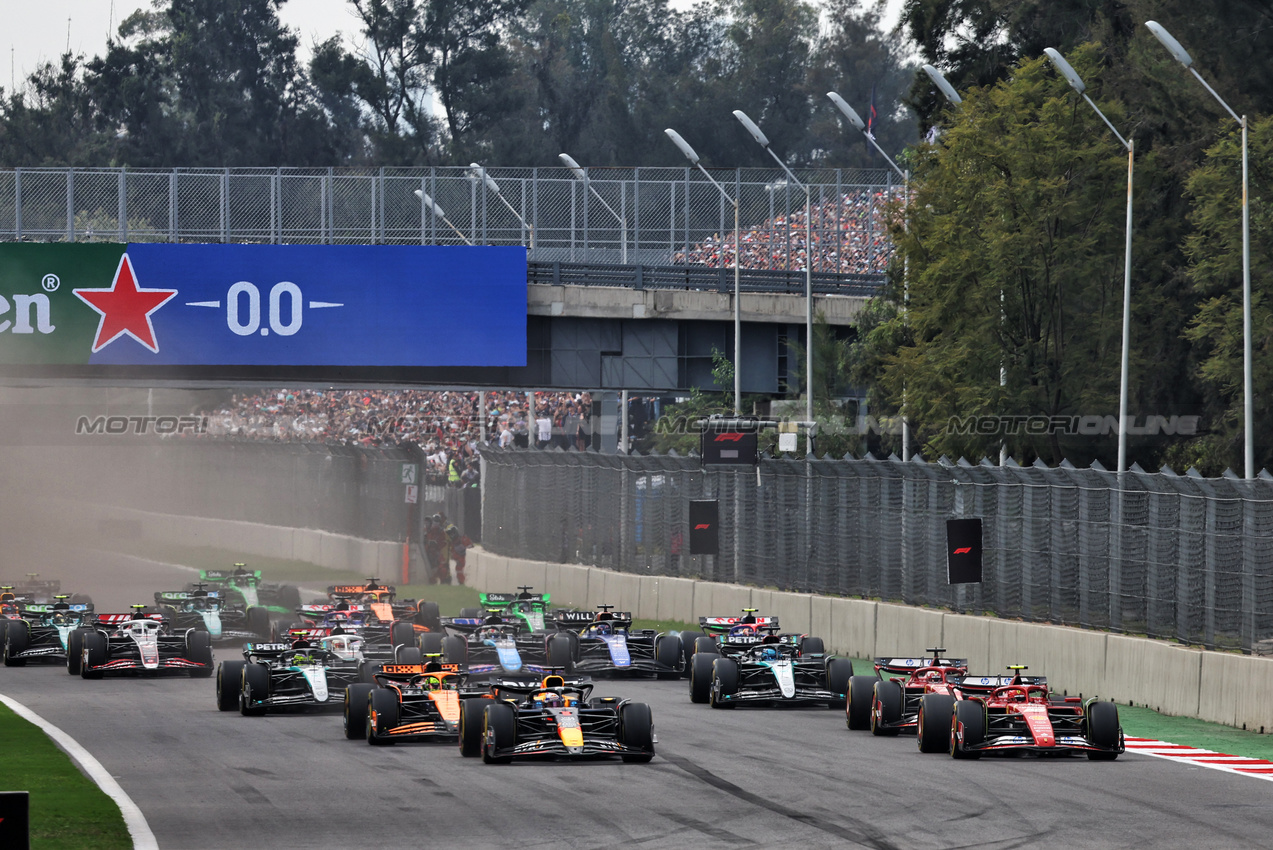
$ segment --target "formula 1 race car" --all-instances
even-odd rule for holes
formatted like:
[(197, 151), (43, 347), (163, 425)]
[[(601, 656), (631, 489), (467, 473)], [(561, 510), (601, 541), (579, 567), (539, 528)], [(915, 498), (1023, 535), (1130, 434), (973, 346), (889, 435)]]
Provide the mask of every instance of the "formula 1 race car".
[(594, 757), (618, 755), (626, 762), (649, 762), (653, 757), (656, 740), (649, 705), (613, 697), (591, 698), (592, 684), (584, 680), (565, 681), (561, 676), (551, 675), (538, 682), (503, 681), (492, 684), (486, 698), (464, 699), (460, 705), (459, 744), (461, 756), (474, 757), (480, 754), (487, 764), (506, 764), (516, 757)]
[(535, 633), (543, 633), (548, 629), (550, 613), (550, 593), (531, 594), (532, 586), (518, 586), (518, 593), (479, 593), (481, 608), (466, 608), (461, 611), (461, 617), (466, 619), (480, 617), (485, 613), (497, 612), (511, 619), (519, 619), (524, 625), (526, 630)]
[[(18, 597), (25, 599), (32, 603), (39, 604), (52, 604), (61, 592), (60, 580), (43, 580), (39, 578), (39, 573), (27, 573), (25, 579), (14, 583), (9, 589)], [(85, 602), (85, 599), (75, 599), (77, 603)]]
[(262, 606), (246, 607), (240, 603), (227, 601), (220, 591), (207, 591), (202, 584), (196, 582), (194, 590), (154, 592), (155, 608), (167, 617), (175, 630), (191, 628), (207, 631), (213, 642), (231, 642), (240, 644), (248, 640), (268, 640), (271, 636), (270, 612)]
[(829, 708), (841, 708), (845, 705), (849, 680), (853, 675), (850, 659), (825, 656), (821, 639), (805, 637), (802, 642), (786, 636), (767, 635), (757, 643), (749, 643), (744, 651), (729, 655), (716, 655), (701, 649), (695, 654), (690, 681), (691, 702), (709, 702), (713, 708), (732, 708), (739, 704), (795, 704), (824, 701)]
[[(46, 660), (61, 664), (67, 662), (71, 636), (78, 628), (96, 623), (91, 604), (68, 604), (68, 595), (58, 594), (54, 604), (31, 603), (20, 606), (20, 617), (4, 622), (3, 645), (3, 664), (7, 667), (20, 667), (32, 660)], [(81, 651), (76, 645), (76, 655)]]
[(483, 677), (513, 677), (527, 674), (540, 678), (555, 670), (550, 669), (546, 637), (542, 634), (534, 634), (527, 630), (522, 619), (505, 615), (498, 609), (493, 609), (486, 618), (453, 618), (445, 621), (445, 627), (450, 634), (427, 633), (421, 636), (421, 649), (425, 655), (439, 654), (443, 660), (465, 671), (470, 681)]
[(430, 662), (425, 664), (385, 665), (373, 675), (373, 684), (352, 684), (346, 689), (344, 717), (345, 736), (350, 739), (365, 738), (372, 745), (390, 744), (405, 740), (453, 740), (457, 739), (461, 699), (480, 697), (488, 692), (488, 688), (469, 685), (466, 676), (458, 670), (458, 665)]
[[(73, 631), (68, 638), (67, 668), (70, 674), (78, 673), (83, 679), (101, 679), (105, 673), (155, 673), (167, 671), (184, 672), (195, 678), (210, 677), (214, 671), (211, 643), (207, 631), (189, 629), (177, 633), (172, 630), (166, 616), (144, 612), (145, 605), (135, 605), (131, 614), (99, 614), (93, 627)], [(78, 647), (82, 650), (77, 661), (74, 650)]]
[[(362, 640), (361, 650), (365, 659), (379, 663), (418, 663), (421, 659), (413, 655), (417, 650), (417, 632), (410, 622), (381, 620), (363, 604), (340, 602), (334, 605), (326, 604), (304, 605), (297, 610), (302, 622), (288, 627), (275, 623), (275, 640), (279, 641), (305, 638), (316, 639), (332, 634), (344, 633), (357, 634)], [(405, 649), (410, 657), (400, 655)]]
[(341, 696), (349, 685), (369, 680), (374, 666), (362, 658), (362, 638), (353, 634), (338, 633), (311, 640), (303, 639), (292, 642), (244, 644), (243, 660), (223, 661), (217, 668), (217, 708), (222, 711), (230, 711), (237, 707), (243, 716), (261, 716), (271, 709), (283, 707), (310, 707), (337, 709), (343, 706)]
[(597, 612), (558, 610), (553, 617), (559, 633), (548, 636), (546, 646), (549, 666), (561, 670), (568, 675), (575, 673), (639, 673), (654, 674), (661, 679), (681, 678), (685, 663), (681, 639), (678, 634), (660, 633), (652, 629), (632, 630), (632, 615), (628, 612), (615, 612), (610, 605), (602, 605)]
[(930, 658), (875, 658), (874, 663), (875, 675), (857, 675), (849, 679), (849, 693), (846, 709), (846, 726), (852, 730), (870, 729), (877, 736), (896, 735), (903, 731), (914, 732), (921, 726), (921, 716), (941, 717), (943, 726), (956, 701), (952, 689), (967, 672), (967, 659), (940, 658), (943, 648), (929, 648)]
[(378, 622), (387, 623), (400, 622), (415, 625), (417, 631), (441, 631), (442, 625), (437, 602), (409, 599), (396, 599), (396, 587), (379, 584), (378, 577), (369, 577), (365, 585), (334, 585), (327, 588), (328, 600), (336, 606), (343, 602), (351, 607), (360, 606), (357, 610), (369, 610)]
[(957, 687), (957, 697), (947, 725), (936, 716), (922, 728), (920, 745), (921, 751), (934, 752), (946, 749), (955, 759), (975, 759), (986, 753), (1027, 752), (1038, 755), (1086, 753), (1089, 760), (1114, 760), (1126, 749), (1115, 703), (1077, 697), (1059, 697), (1051, 694), (1045, 677), (1020, 675), (1025, 667), (1014, 664), (1011, 676), (964, 677)]
[(245, 608), (264, 607), (273, 614), (292, 615), (301, 603), (299, 589), (293, 585), (263, 582), (261, 570), (248, 570), (245, 563), (234, 563), (234, 570), (202, 570), (199, 574), (199, 581), (188, 586), (188, 590), (194, 591), (198, 583), (211, 586), (220, 591), (223, 599), (231, 603), (241, 603)]

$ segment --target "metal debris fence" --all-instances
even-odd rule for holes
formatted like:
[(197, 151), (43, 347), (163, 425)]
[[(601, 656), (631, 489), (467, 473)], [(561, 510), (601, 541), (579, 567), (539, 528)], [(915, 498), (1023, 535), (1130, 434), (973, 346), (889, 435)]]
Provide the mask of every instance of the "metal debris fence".
[[(863, 597), (1143, 635), (1217, 648), (1263, 651), (1273, 637), (1273, 478), (1264, 473), (1255, 481), (1133, 471), (1120, 476), (1104, 469), (980, 464), (866, 459), (822, 460), (763, 459), (757, 467), (704, 469), (697, 458), (490, 449), (484, 452), (484, 525), (486, 549), (508, 556), (596, 565), (628, 572), (701, 578), (825, 594)], [(984, 570), (980, 585), (948, 585), (945, 560), (945, 520), (966, 517), (983, 518)], [(719, 556), (689, 555), (688, 500), (719, 499)]]

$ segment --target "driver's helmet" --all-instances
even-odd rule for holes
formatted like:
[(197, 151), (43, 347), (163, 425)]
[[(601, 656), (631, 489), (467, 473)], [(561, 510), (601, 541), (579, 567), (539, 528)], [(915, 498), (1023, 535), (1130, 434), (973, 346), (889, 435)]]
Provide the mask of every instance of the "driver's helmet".
[(495, 640), (503, 636), (503, 630), (501, 626), (495, 626), (493, 625), (480, 628), (477, 634), (478, 638), (482, 640)]
[(563, 697), (558, 693), (552, 691), (540, 692), (535, 697), (535, 701), (537, 705), (544, 707), (562, 707), (564, 703)]
[(931, 670), (924, 674), (923, 679), (928, 682), (939, 682), (943, 679), (941, 671)]
[(426, 689), (435, 690), (442, 689), (443, 681), (441, 677), (434, 675), (425, 675), (419, 680), (419, 684)]
[(759, 656), (762, 661), (776, 661), (782, 656), (776, 647), (771, 646), (767, 646), (760, 650)]
[(62, 611), (54, 611), (49, 618), (49, 622), (53, 625), (60, 626), (69, 624), (70, 618), (68, 614)]
[(363, 658), (363, 639), (356, 635), (345, 633), (330, 635), (322, 639), (321, 643), (325, 649), (341, 659), (347, 661), (356, 661), (361, 662)]
[(611, 635), (613, 631), (611, 624), (607, 622), (593, 623), (592, 630), (593, 634), (598, 635)]
[(742, 636), (748, 636), (756, 634), (754, 626), (746, 624), (739, 624), (731, 627), (729, 634), (731, 637)]

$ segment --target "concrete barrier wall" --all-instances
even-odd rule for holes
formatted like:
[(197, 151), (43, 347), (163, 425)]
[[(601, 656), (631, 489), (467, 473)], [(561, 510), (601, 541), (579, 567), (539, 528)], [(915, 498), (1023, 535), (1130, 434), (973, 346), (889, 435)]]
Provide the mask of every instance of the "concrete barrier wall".
[(783, 629), (821, 635), (831, 651), (862, 658), (896, 654), (911, 655), (933, 646), (944, 646), (951, 656), (967, 657), (973, 673), (998, 673), (1011, 664), (1025, 664), (1033, 674), (1046, 675), (1055, 690), (1146, 706), (1171, 715), (1188, 716), (1255, 730), (1273, 730), (1273, 659), (1204, 651), (1165, 642), (1066, 627), (987, 618), (864, 600), (824, 597), (677, 578), (622, 573), (586, 566), (546, 564), (503, 558), (475, 550), (469, 558), (475, 585), (484, 590), (504, 590), (545, 575), (554, 600), (564, 605), (615, 604), (640, 618), (695, 623), (700, 615), (727, 616), (749, 606), (780, 617)]

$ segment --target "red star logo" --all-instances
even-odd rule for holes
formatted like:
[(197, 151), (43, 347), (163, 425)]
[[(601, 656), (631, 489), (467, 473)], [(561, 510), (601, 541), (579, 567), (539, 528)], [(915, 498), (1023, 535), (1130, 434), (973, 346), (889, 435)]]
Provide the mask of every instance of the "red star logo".
[(177, 294), (177, 290), (144, 289), (139, 287), (127, 253), (121, 257), (112, 285), (109, 289), (76, 289), (72, 292), (101, 315), (95, 340), (91, 351), (95, 353), (125, 333), (154, 353), (158, 353), (158, 348), (150, 315)]

